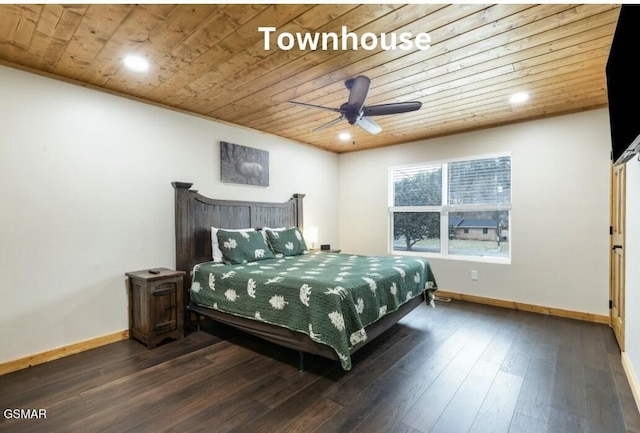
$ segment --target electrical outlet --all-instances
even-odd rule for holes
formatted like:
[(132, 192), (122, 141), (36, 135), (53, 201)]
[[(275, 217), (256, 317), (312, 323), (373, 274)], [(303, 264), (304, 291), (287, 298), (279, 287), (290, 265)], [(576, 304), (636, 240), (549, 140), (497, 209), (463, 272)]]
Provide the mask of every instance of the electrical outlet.
[(478, 271), (476, 270), (472, 270), (471, 273), (471, 279), (475, 281), (479, 280), (478, 279)]

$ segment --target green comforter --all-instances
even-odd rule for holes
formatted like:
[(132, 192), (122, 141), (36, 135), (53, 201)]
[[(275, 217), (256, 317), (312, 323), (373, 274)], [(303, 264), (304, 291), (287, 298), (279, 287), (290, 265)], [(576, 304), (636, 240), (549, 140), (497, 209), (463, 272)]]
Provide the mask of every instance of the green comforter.
[(345, 371), (351, 369), (350, 347), (367, 340), (365, 327), (383, 316), (396, 310), (404, 303), (426, 290), (430, 303), (437, 286), (429, 265), (425, 259), (409, 257), (365, 256), (325, 253), (312, 253), (305, 255), (270, 259), (239, 265), (228, 265), (211, 262), (199, 264), (194, 269), (191, 290), (191, 301), (198, 305), (269, 323), (307, 334), (315, 341), (329, 346), (335, 350)]

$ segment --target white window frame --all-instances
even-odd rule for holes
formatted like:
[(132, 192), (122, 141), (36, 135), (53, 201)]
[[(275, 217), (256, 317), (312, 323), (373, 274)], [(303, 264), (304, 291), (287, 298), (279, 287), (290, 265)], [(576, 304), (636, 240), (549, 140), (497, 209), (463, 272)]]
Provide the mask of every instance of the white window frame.
[[(495, 153), (475, 156), (418, 163), (408, 165), (394, 166), (388, 168), (389, 198), (388, 202), (389, 208), (388, 215), (389, 219), (388, 252), (393, 255), (418, 256), (422, 257), (464, 261), (504, 264), (510, 264), (513, 244), (512, 214), (513, 182), (511, 186), (511, 195), (509, 204), (489, 205), (452, 205), (448, 204), (448, 169), (450, 163), (505, 157), (509, 157), (511, 161), (511, 173), (513, 179), (513, 159), (511, 153)], [(447, 235), (449, 228), (449, 212), (472, 212), (475, 211), (508, 211), (509, 227), (509, 252), (508, 257), (503, 257), (472, 255), (449, 254), (449, 239)], [(435, 212), (440, 213), (440, 252), (394, 251), (393, 246), (394, 221), (393, 214), (400, 211), (413, 212)], [(394, 174), (396, 170), (420, 167), (440, 165), (442, 176), (442, 204), (438, 206), (394, 206)]]

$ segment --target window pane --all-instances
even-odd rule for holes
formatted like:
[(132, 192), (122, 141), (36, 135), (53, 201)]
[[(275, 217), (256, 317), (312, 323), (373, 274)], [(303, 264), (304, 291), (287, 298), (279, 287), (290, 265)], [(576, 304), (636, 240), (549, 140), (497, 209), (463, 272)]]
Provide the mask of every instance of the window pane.
[(440, 252), (440, 213), (430, 212), (393, 212), (393, 251)]
[(492, 158), (449, 163), (449, 183), (448, 200), (449, 204), (502, 204), (511, 202), (511, 157)]
[(442, 167), (438, 165), (420, 167), (403, 169), (397, 169), (393, 171), (394, 192), (394, 206), (437, 206), (442, 204)]
[(509, 211), (484, 211), (482, 212), (450, 212), (449, 217), (449, 248), (448, 252), (450, 255), (487, 256), (509, 258)]

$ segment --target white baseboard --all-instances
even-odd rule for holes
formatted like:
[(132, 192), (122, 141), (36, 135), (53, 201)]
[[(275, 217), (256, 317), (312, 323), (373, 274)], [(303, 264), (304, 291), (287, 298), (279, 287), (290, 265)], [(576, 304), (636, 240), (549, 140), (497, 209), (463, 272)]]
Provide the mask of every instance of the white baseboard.
[(622, 362), (623, 367), (630, 385), (635, 401), (639, 411), (640, 411), (640, 385), (638, 382), (637, 377), (633, 369), (633, 367), (628, 357), (626, 352), (622, 352), (621, 356)]

